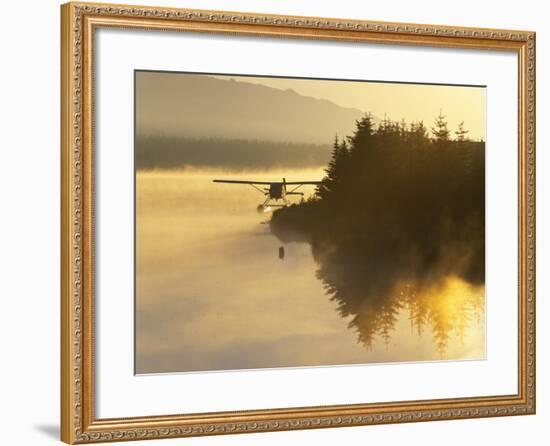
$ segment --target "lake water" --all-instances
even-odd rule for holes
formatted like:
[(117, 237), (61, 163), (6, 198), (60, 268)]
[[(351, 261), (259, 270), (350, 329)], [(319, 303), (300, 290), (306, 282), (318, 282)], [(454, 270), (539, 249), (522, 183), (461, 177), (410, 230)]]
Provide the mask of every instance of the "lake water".
[[(361, 315), (342, 315), (317, 273), (319, 268), (307, 243), (283, 243), (270, 233), (268, 223), (271, 214), (258, 214), (256, 208), (265, 198), (250, 186), (211, 183), (213, 178), (222, 178), (279, 181), (318, 180), (324, 175), (320, 168), (278, 172), (227, 172), (199, 170), (138, 172), (136, 180), (136, 373), (151, 373), (329, 365), (401, 361), (476, 359), (485, 358), (484, 288), (471, 286), (452, 276), (419, 295), (412, 293), (407, 284), (396, 284), (396, 296), (390, 309), (381, 307), (373, 319), (380, 320), (374, 337), (367, 343), (360, 335)], [(281, 245), (286, 249), (284, 259), (278, 258)], [(302, 189), (308, 194), (313, 192), (312, 187)], [(390, 323), (384, 323), (390, 312)]]

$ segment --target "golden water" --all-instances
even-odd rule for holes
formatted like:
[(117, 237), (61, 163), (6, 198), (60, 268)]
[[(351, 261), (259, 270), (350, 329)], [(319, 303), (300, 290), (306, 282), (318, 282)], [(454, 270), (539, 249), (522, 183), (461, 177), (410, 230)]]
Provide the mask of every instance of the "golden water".
[[(175, 372), (328, 365), (400, 361), (415, 361), (449, 359), (479, 359), (485, 357), (484, 288), (471, 286), (453, 277), (415, 294), (408, 284), (395, 284), (396, 294), (390, 310), (380, 308), (380, 329), (370, 343), (360, 337), (361, 318), (356, 315), (342, 316), (315, 273), (319, 267), (313, 259), (309, 244), (292, 242), (285, 245), (285, 259), (279, 259), (279, 247), (284, 244), (271, 234), (266, 223), (270, 214), (257, 214), (256, 207), (264, 198), (248, 185), (212, 184), (212, 178), (222, 178), (279, 181), (284, 176), (290, 181), (319, 179), (323, 173), (322, 169), (292, 171), (232, 173), (202, 170), (139, 172), (136, 179), (136, 373)], [(390, 317), (392, 323), (384, 324), (384, 317)]]

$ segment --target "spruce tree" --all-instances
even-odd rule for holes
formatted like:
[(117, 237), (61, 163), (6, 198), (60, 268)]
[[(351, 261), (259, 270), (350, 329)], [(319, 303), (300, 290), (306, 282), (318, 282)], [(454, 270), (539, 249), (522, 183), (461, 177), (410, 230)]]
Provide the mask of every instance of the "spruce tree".
[(441, 110), (435, 122), (434, 127), (432, 127), (432, 133), (436, 142), (447, 142), (450, 138), (450, 132), (448, 128), (448, 124), (445, 118), (447, 118), (443, 115)]
[(464, 129), (464, 121), (463, 121), (459, 123), (457, 132), (456, 130), (455, 132), (456, 136), (456, 140), (460, 142), (463, 142), (468, 140), (467, 136), (466, 136), (469, 132), (469, 131)]
[(340, 146), (339, 141), (337, 133), (334, 140), (332, 152), (330, 162), (329, 160), (328, 166), (325, 170), (327, 178), (333, 182), (336, 178), (337, 163), (339, 158)]
[(351, 145), (350, 149), (352, 153), (355, 151), (365, 143), (372, 135), (374, 131), (374, 125), (373, 118), (371, 113), (367, 113), (358, 121), (356, 121), (356, 129), (353, 135), (349, 140)]
[[(331, 154), (331, 158), (326, 169), (325, 168), (326, 175), (321, 184), (318, 188), (318, 193), (322, 198), (326, 198), (330, 193), (334, 191), (336, 183), (338, 182), (338, 171), (342, 156), (342, 148), (339, 141), (338, 135), (336, 134), (333, 144), (333, 148)], [(345, 141), (342, 142), (345, 144)]]

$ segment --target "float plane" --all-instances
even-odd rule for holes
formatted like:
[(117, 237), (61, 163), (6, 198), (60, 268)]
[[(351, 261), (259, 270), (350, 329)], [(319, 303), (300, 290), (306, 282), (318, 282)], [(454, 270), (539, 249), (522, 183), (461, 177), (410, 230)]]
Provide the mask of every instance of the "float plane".
[[(252, 181), (244, 180), (236, 180), (214, 179), (213, 182), (217, 183), (240, 184), (248, 185), (259, 191), (263, 195), (266, 197), (265, 201), (257, 207), (258, 212), (269, 212), (272, 207), (282, 207), (289, 206), (290, 203), (287, 197), (290, 195), (297, 195), (304, 196), (304, 192), (298, 192), (296, 191), (305, 185), (317, 185), (321, 184), (321, 181), (295, 181), (287, 182), (284, 177), (281, 182)], [(280, 200), (284, 203), (282, 204), (271, 204), (272, 200), (276, 202)], [(287, 186), (291, 186), (291, 190), (287, 190)]]

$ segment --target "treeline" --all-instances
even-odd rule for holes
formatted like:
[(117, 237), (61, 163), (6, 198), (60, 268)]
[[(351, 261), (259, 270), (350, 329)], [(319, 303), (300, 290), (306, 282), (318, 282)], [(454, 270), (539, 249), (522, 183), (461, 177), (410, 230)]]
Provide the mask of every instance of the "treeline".
[(317, 167), (326, 165), (331, 155), (331, 144), (323, 145), (239, 139), (223, 139), (211, 138), (191, 139), (155, 134), (157, 135), (136, 135), (136, 166), (138, 170), (165, 169), (175, 169), (189, 167), (205, 167), (238, 170), (260, 169)]
[(416, 293), (451, 276), (460, 278), (473, 285), (483, 284), (485, 272), (485, 142), (470, 140), (462, 124), (454, 133), (450, 131), (444, 116), (440, 114), (430, 132), (422, 122), (407, 124), (386, 119), (376, 126), (369, 114), (358, 121), (353, 136), (335, 140), (325, 177), (312, 198), (306, 202), (274, 211), (270, 225), (272, 230), (281, 240), (306, 239), (311, 242), (313, 253), (320, 266), (318, 273), (332, 299), (337, 300), (342, 316), (354, 315), (351, 324), (357, 328), (361, 340), (368, 345), (374, 335), (386, 337), (399, 309), (395, 295), (403, 283), (413, 286)]

